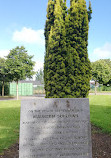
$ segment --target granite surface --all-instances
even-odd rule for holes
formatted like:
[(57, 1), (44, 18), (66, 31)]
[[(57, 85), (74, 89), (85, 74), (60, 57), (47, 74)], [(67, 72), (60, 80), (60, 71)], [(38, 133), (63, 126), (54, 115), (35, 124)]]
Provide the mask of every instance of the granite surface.
[(90, 125), (89, 100), (86, 98), (82, 99), (66, 98), (62, 99), (58, 98), (59, 99), (49, 99), (26, 100), (25, 100), (21, 102), (21, 116), (20, 127), (19, 158), (92, 158), (91, 132)]

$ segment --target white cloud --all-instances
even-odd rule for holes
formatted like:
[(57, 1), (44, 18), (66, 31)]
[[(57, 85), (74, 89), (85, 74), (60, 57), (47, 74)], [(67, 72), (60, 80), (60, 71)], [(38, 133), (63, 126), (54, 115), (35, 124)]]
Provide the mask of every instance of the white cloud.
[(4, 58), (6, 56), (9, 54), (9, 50), (0, 50), (0, 57)]
[(36, 71), (40, 69), (43, 69), (43, 62), (39, 61), (36, 61), (35, 68), (34, 66), (34, 71)]
[[(41, 69), (43, 69), (43, 62), (39, 61), (36, 61), (36, 62), (34, 69), (35, 73), (36, 72)], [(36, 79), (36, 75), (34, 75), (33, 78), (34, 81)]]
[(99, 48), (94, 49), (92, 56), (93, 59), (95, 60), (102, 59), (106, 59), (111, 58), (111, 43), (106, 43), (105, 45)]
[(23, 42), (31, 44), (35, 43), (43, 45), (45, 45), (44, 34), (44, 30), (40, 29), (41, 30), (34, 30), (30, 28), (23, 27), (21, 31), (16, 30), (13, 34), (13, 40), (19, 42)]

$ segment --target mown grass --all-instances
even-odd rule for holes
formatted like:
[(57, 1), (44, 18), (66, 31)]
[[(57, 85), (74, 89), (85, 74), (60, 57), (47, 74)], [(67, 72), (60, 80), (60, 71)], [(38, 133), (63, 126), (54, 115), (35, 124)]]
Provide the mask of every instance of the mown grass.
[[(97, 93), (103, 93), (108, 94), (106, 93), (111, 93), (111, 91), (97, 91)], [(92, 93), (95, 93), (95, 90), (91, 90), (88, 92)]]
[(20, 101), (0, 101), (0, 153), (5, 149), (6, 149), (11, 145), (16, 142), (19, 136), (19, 131), (20, 115)]
[[(0, 153), (2, 153), (4, 149), (6, 149), (18, 140), (19, 136), (19, 132), (20, 116), (20, 101), (16, 101), (12, 100), (14, 101), (0, 101)], [(90, 106), (90, 113), (91, 123), (101, 128), (103, 132), (111, 134), (111, 96), (109, 95), (103, 95), (99, 96), (91, 95), (93, 96), (89, 96)]]
[(89, 96), (90, 108), (90, 115), (91, 123), (101, 128), (103, 132), (108, 133), (110, 133), (111, 135), (111, 95), (91, 95), (93, 96)]

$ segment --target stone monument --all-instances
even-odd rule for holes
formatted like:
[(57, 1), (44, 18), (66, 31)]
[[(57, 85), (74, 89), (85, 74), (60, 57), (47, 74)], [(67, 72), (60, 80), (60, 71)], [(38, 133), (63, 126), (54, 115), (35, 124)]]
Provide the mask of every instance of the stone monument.
[(75, 98), (60, 98), (54, 99), (50, 98), (52, 99), (42, 99), (22, 101), (21, 106), (20, 134), (19, 157), (20, 158), (92, 158), (91, 132), (90, 125), (89, 99), (85, 98), (79, 98), (81, 99)]

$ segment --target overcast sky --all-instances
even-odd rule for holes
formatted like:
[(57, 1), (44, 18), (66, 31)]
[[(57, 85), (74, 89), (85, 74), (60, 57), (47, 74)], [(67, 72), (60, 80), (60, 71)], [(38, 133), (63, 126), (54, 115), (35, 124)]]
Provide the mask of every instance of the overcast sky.
[[(0, 0), (0, 23), (1, 21), (0, 30), (0, 57), (6, 56), (9, 52), (9, 51), (17, 46), (21, 46), (22, 45), (28, 50), (28, 54), (30, 55), (34, 55), (34, 61), (36, 61), (36, 69), (42, 67), (44, 59), (45, 46), (44, 37), (44, 29), (46, 17), (46, 13), (47, 5), (48, 0), (18, 0), (20, 1), (12, 0)], [(90, 21), (88, 48), (89, 60), (94, 61), (103, 58), (110, 58), (111, 60), (111, 19), (111, 0), (91, 0), (93, 12), (91, 23)], [(69, 0), (67, 0), (68, 5), (69, 7)], [(88, 0), (87, 0), (87, 4), (88, 4)]]

